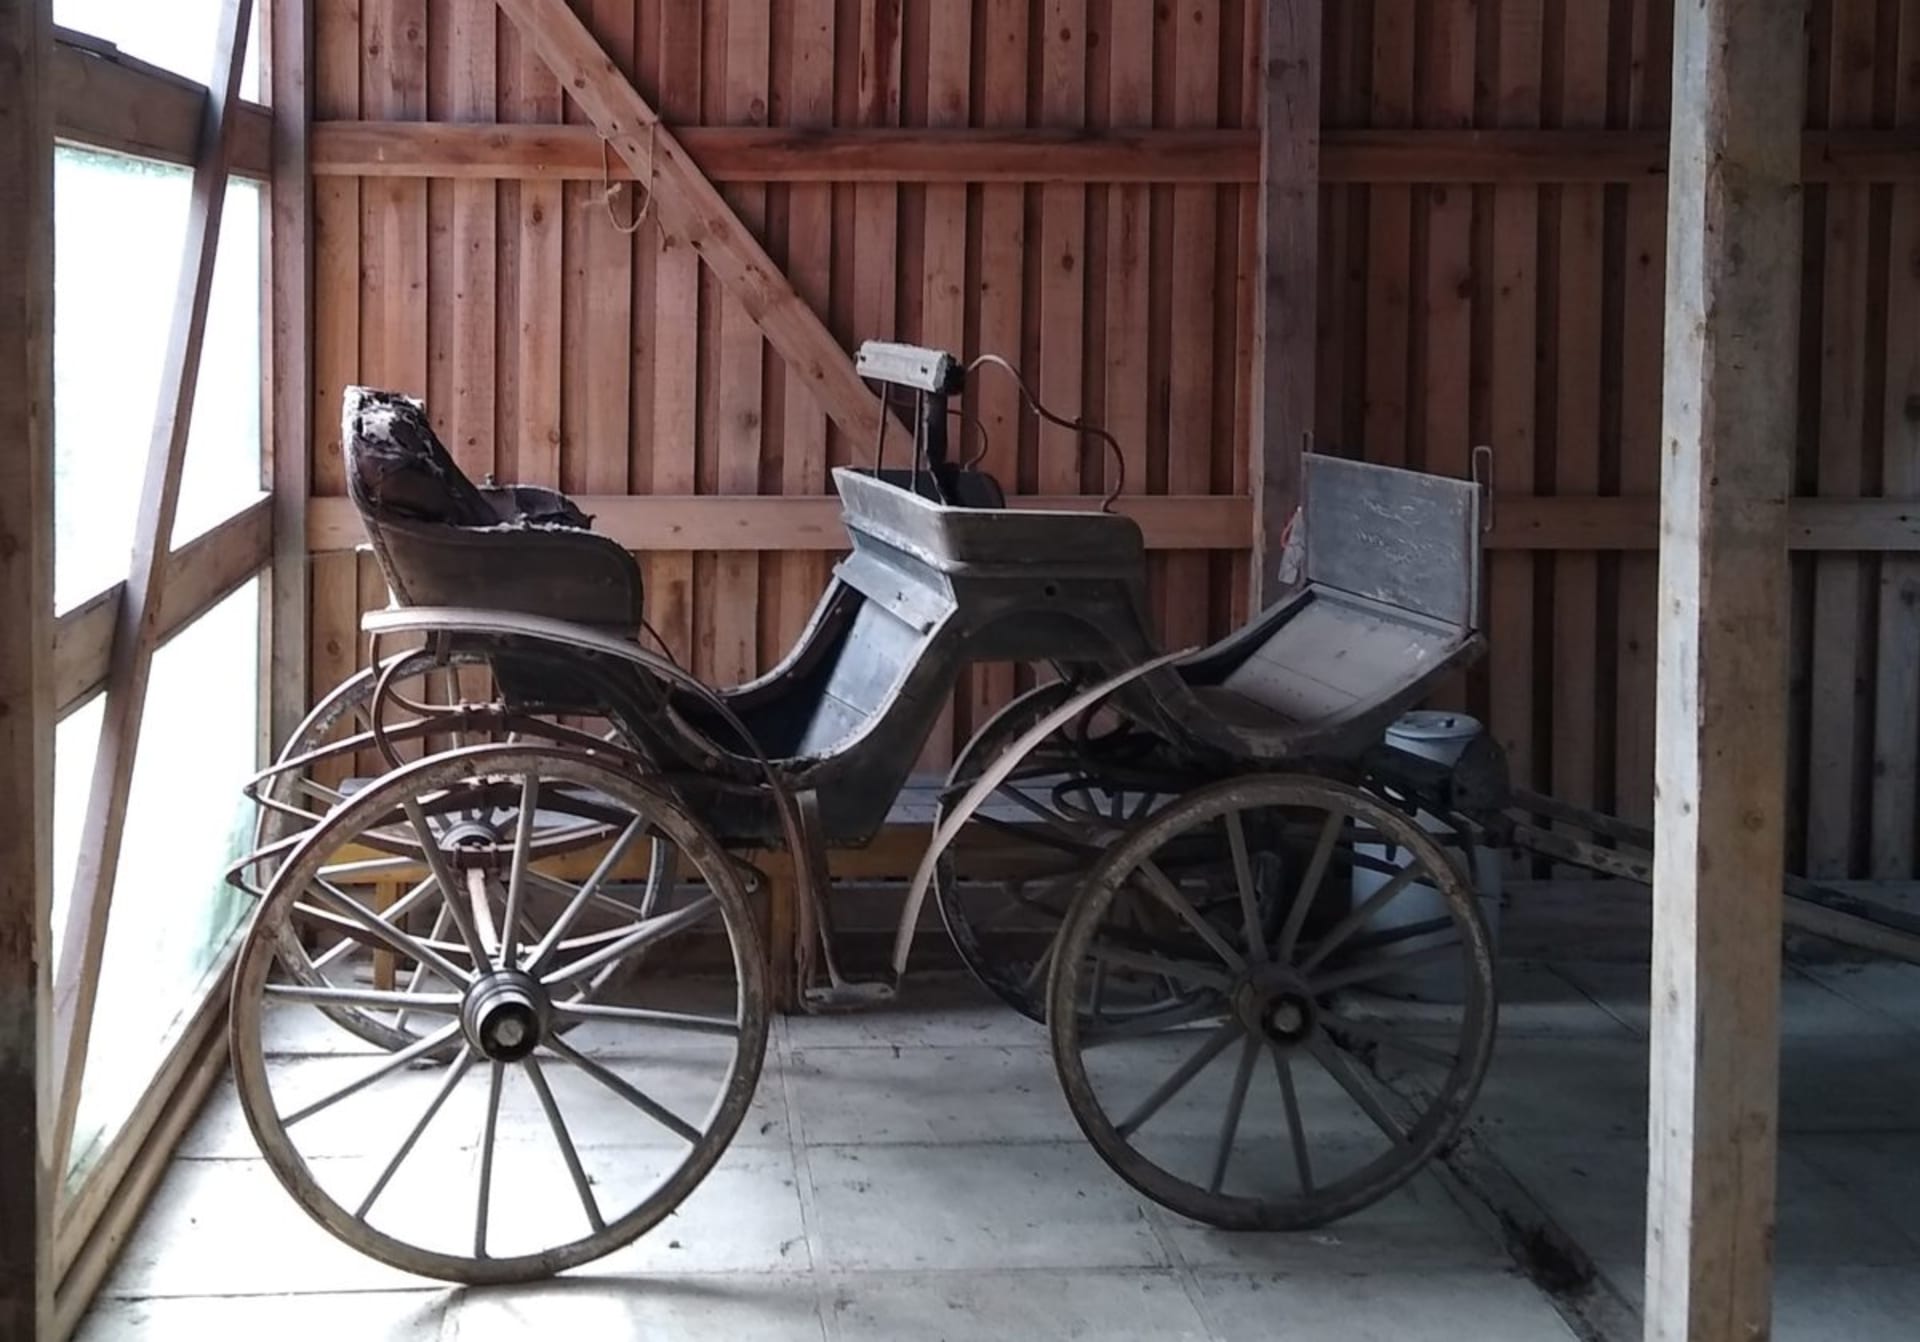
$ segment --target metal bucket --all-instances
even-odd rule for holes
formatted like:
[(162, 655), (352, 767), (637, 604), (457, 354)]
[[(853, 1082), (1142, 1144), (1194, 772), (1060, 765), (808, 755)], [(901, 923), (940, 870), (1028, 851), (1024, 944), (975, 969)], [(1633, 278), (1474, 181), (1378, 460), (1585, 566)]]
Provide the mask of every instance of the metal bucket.
[[(1460, 713), (1426, 710), (1405, 713), (1384, 733), (1388, 745), (1441, 764), (1452, 765), (1484, 728), (1476, 718)], [(1449, 856), (1466, 869), (1470, 886), (1477, 891), (1491, 941), (1497, 949), (1502, 880), (1499, 852), (1485, 847), (1464, 848), (1458, 835), (1441, 820), (1422, 810), (1416, 818), (1421, 827), (1438, 837)], [(1464, 996), (1464, 976), (1460, 966), (1440, 962), (1376, 980), (1370, 987), (1386, 995), (1435, 1002), (1460, 1002)], [(1385, 930), (1447, 917), (1445, 902), (1435, 888), (1422, 884), (1408, 887), (1368, 921), (1369, 929)], [(1381, 871), (1355, 867), (1351, 896), (1356, 906), (1391, 879)], [(1391, 863), (1403, 861), (1403, 856), (1380, 845), (1360, 845), (1356, 851)], [(1402, 952), (1416, 951), (1449, 934), (1437, 933), (1401, 943)]]

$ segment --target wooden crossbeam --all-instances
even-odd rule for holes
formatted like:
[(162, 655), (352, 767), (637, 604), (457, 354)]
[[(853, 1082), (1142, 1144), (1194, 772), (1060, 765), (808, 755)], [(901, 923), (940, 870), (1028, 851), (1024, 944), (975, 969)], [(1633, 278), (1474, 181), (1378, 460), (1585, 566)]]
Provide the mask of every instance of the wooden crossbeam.
[(1789, 609), (1788, 506), (1795, 462), (1803, 210), (1798, 148), (1809, 40), (1801, 0), (1698, 0), (1678, 7), (1675, 34), (1672, 182), (1669, 203), (1657, 704), (1654, 894), (1645, 1337), (1663, 1342), (1742, 1342), (1771, 1335), (1777, 1131), (1782, 902), (1775, 894), (1784, 857)]
[(153, 652), (157, 645), (170, 568), (167, 562), (194, 403), (228, 176), (235, 117), (252, 0), (224, 0), (210, 88), (218, 94), (206, 100), (201, 149), (193, 181), (174, 319), (162, 372), (156, 418), (107, 683), (107, 700), (64, 927), (63, 953), (54, 975), (54, 1063), (60, 1084), (53, 1148), (55, 1169), (66, 1169), (85, 1069), (99, 979)]
[(51, 27), (47, 0), (0, 4), (0, 174), (7, 200), (0, 212), (0, 630), (0, 821), (0, 1338), (35, 1338), (50, 1324), (54, 1276), (49, 1247), (52, 1205), (58, 1183), (47, 1147), (53, 1106), (48, 979), (53, 766), (49, 621), (52, 613), (52, 311), (53, 257), (52, 110), (46, 69)]
[[(824, 412), (857, 442), (873, 442), (882, 431), (882, 405), (855, 374), (851, 360), (712, 183), (564, 0), (496, 0), (527, 43), (543, 59), (613, 151), (649, 190), (665, 245), (686, 245), (698, 255), (761, 331), (791, 371), (798, 372)], [(898, 420), (888, 417), (886, 431), (896, 451), (910, 451), (907, 433)], [(889, 337), (893, 332), (875, 331), (862, 336)]]
[[(1098, 130), (976, 127), (825, 128), (685, 125), (673, 132), (698, 169), (713, 182), (1082, 183), (1254, 184), (1259, 180), (1262, 155), (1259, 132), (1230, 128), (1105, 127)], [(1326, 185), (1630, 183), (1665, 180), (1668, 140), (1660, 131), (1537, 129), (1335, 129), (1321, 132), (1320, 179)], [(312, 126), (312, 171), (319, 177), (425, 177), (461, 180), (601, 180), (600, 134), (590, 125), (323, 119)], [(1920, 180), (1920, 140), (1911, 129), (1813, 131), (1804, 135), (1804, 177), (1817, 182), (1909, 182)], [(609, 175), (629, 181), (635, 170), (615, 160)]]
[[(205, 87), (179, 75), (120, 53), (112, 44), (61, 29), (56, 31), (51, 70), (55, 133), (60, 140), (191, 167), (195, 163), (207, 94)], [(236, 109), (230, 170), (235, 174), (262, 179), (268, 177), (271, 161), (269, 113), (258, 105), (242, 104)]]

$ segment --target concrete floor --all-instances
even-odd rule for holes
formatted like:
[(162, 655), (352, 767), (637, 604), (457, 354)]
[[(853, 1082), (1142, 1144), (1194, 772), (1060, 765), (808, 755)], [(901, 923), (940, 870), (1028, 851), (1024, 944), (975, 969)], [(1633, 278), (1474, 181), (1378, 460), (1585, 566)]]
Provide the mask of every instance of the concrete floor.
[[(307, 1220), (256, 1156), (229, 1085), (215, 1093), (83, 1328), (82, 1338), (271, 1336), (275, 1342), (552, 1337), (730, 1339), (1327, 1339), (1502, 1342), (1572, 1337), (1555, 1308), (1433, 1174), (1324, 1233), (1234, 1236), (1191, 1224), (1134, 1195), (1086, 1146), (1060, 1096), (1041, 1031), (951, 976), (913, 979), (905, 1005), (879, 1014), (778, 1021), (756, 1107), (721, 1165), (673, 1218), (637, 1243), (562, 1280), (532, 1288), (449, 1289), (395, 1272), (349, 1251)], [(1877, 967), (1792, 972), (1786, 988), (1778, 1338), (1907, 1339), (1920, 1312), (1920, 971)], [(1495, 1153), (1637, 1307), (1644, 1194), (1645, 971), (1603, 964), (1509, 965), (1501, 1037), (1475, 1120)]]

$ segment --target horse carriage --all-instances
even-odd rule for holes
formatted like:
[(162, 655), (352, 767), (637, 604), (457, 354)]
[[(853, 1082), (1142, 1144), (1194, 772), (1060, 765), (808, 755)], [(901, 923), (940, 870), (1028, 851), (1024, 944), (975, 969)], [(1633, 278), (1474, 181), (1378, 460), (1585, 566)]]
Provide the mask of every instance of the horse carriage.
[[(939, 352), (869, 344), (861, 373), (918, 401), (912, 462), (834, 470), (850, 548), (792, 651), (761, 679), (715, 691), (648, 644), (635, 560), (554, 491), (469, 483), (410, 399), (354, 388), (345, 406), (349, 485), (394, 603), (363, 622), (383, 655), (324, 699), (248, 792), (260, 807), (256, 846), (233, 876), (260, 898), (233, 982), (232, 1056), (243, 1111), (272, 1169), (309, 1214), (356, 1248), (404, 1270), (474, 1284), (539, 1278), (606, 1255), (657, 1225), (700, 1183), (750, 1116), (772, 1017), (757, 855), (783, 849), (795, 866), (806, 1007), (849, 1010), (897, 992), (928, 896), (971, 972), (1011, 1006), (1045, 1023), (1067, 1105), (1108, 1165), (1158, 1203), (1222, 1228), (1319, 1226), (1385, 1197), (1443, 1149), (1463, 1122), (1492, 1053), (1495, 963), (1467, 849), (1505, 843), (1645, 880), (1649, 839), (1628, 827), (1513, 789), (1489, 740), (1445, 765), (1383, 745), (1384, 728), (1479, 651), (1480, 496), (1475, 484), (1311, 454), (1304, 465), (1298, 586), (1216, 646), (1168, 655), (1147, 632), (1143, 539), (1124, 515), (1009, 509), (992, 477), (948, 458), (945, 424), (965, 371)], [(885, 821), (959, 674), (968, 661), (1050, 662), (1059, 672), (979, 728), (954, 765), (886, 967), (849, 965), (829, 917), (827, 848), (867, 843)], [(1789, 893), (1803, 925), (1920, 959), (1920, 931), (1808, 886)], [(1443, 972), (1444, 1004), (1405, 985)], [(383, 1159), (365, 1155), (369, 1131), (392, 1141)]]

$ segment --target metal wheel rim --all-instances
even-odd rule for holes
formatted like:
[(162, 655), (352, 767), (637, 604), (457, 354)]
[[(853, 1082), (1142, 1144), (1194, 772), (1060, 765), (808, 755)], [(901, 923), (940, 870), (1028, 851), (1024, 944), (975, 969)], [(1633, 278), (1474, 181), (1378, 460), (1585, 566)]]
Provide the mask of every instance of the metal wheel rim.
[[(365, 789), (316, 827), (285, 862), (247, 938), (235, 975), (230, 1030), (236, 1087), (250, 1129), (277, 1178), (309, 1215), (347, 1244), (402, 1270), (468, 1285), (538, 1280), (613, 1252), (659, 1223), (697, 1186), (723, 1154), (747, 1112), (763, 1062), (769, 1024), (762, 955), (756, 924), (733, 865), (715, 841), (665, 793), (641, 780), (624, 777), (587, 756), (506, 744), (450, 752), (408, 765)], [(696, 867), (713, 899), (728, 938), (739, 1009), (733, 1058), (697, 1141), (674, 1171), (634, 1208), (587, 1236), (534, 1253), (500, 1257), (467, 1257), (421, 1248), (379, 1230), (346, 1208), (312, 1176), (307, 1159), (293, 1144), (273, 1098), (262, 1034), (265, 978), (276, 961), (287, 907), (299, 893), (291, 882), (336, 846), (334, 835), (351, 835), (390, 804), (386, 799), (424, 790), (473, 768), (571, 779), (628, 801)]]
[[(1157, 1202), (1194, 1219), (1228, 1229), (1293, 1230), (1323, 1225), (1369, 1205), (1401, 1186), (1452, 1139), (1467, 1115), (1490, 1060), (1496, 1013), (1490, 943), (1477, 901), (1444, 851), (1409, 817), (1363, 789), (1308, 775), (1267, 775), (1228, 780), (1197, 790), (1152, 817), (1107, 852), (1068, 916), (1049, 982), (1049, 1028), (1056, 1069), (1074, 1118), (1100, 1155), (1121, 1177)], [(1123, 880), (1169, 839), (1231, 812), (1275, 805), (1339, 808), (1408, 850), (1423, 882), (1440, 892), (1461, 945), (1469, 990), (1459, 1034), (1459, 1048), (1444, 1085), (1412, 1110), (1366, 1077), (1359, 1078), (1390, 1118), (1403, 1123), (1405, 1140), (1329, 1185), (1304, 1193), (1296, 1177), (1296, 1198), (1248, 1198), (1211, 1190), (1169, 1171), (1142, 1154), (1119, 1129), (1135, 1115), (1116, 1121), (1097, 1096), (1085, 1064), (1086, 1018), (1064, 1005), (1080, 1001), (1093, 941)], [(1296, 1154), (1305, 1138), (1296, 1112), (1286, 1117)], [(1247, 1084), (1235, 1076), (1243, 1106)], [(1222, 1145), (1232, 1148), (1237, 1135), (1230, 1130)]]

